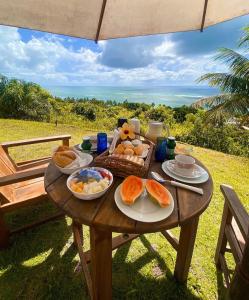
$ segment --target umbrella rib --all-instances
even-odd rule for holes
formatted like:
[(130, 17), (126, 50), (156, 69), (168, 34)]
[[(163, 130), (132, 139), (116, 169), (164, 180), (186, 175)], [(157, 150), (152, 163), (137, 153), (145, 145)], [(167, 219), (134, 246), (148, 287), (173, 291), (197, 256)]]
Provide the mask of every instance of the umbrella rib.
[(100, 14), (100, 18), (99, 19), (97, 31), (95, 41), (97, 44), (99, 37), (100, 31), (102, 23), (105, 10), (107, 0), (103, 0)]
[(201, 27), (200, 31), (203, 32), (203, 30), (205, 22), (206, 14), (207, 10), (208, 0), (205, 0), (203, 13)]

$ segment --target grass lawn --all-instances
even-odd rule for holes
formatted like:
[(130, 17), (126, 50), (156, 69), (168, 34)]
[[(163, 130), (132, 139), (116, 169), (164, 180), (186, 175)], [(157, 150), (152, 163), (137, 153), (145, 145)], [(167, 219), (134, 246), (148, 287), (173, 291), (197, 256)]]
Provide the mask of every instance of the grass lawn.
[[(222, 287), (221, 273), (217, 273), (214, 263), (214, 256), (224, 201), (218, 186), (223, 183), (232, 185), (249, 211), (248, 195), (249, 175), (249, 159), (229, 155), (201, 148), (194, 147), (194, 156), (201, 160), (208, 168), (212, 174), (215, 188), (211, 204), (201, 217), (189, 276), (186, 286), (177, 284), (172, 277), (176, 255), (165, 239), (159, 234), (147, 234), (125, 246), (113, 252), (113, 299), (224, 299), (225, 291)], [(0, 299), (88, 299), (86, 288), (82, 283), (81, 273), (75, 268), (79, 259), (72, 244), (72, 236), (70, 227), (71, 219), (65, 218), (15, 236), (11, 247), (4, 251), (0, 252)], [(67, 133), (72, 135), (72, 143), (79, 143), (82, 137), (87, 131), (79, 127), (48, 124), (44, 123), (9, 120), (0, 120), (0, 142), (9, 140), (13, 140)], [(53, 209), (48, 203), (34, 207), (21, 210), (8, 216), (8, 221), (12, 228), (41, 216)], [(32, 148), (27, 147), (25, 152), (22, 148), (18, 148), (11, 154), (18, 160), (47, 154), (51, 152), (53, 144), (46, 149), (38, 144)], [(84, 234), (88, 237), (88, 230), (84, 227)], [(88, 248), (88, 238), (85, 239)], [(173, 232), (178, 233), (177, 229)]]

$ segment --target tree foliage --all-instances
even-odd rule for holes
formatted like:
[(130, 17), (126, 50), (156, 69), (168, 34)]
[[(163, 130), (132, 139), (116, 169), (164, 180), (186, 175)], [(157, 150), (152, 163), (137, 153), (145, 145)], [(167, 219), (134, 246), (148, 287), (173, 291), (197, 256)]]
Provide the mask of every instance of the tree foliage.
[(44, 120), (48, 121), (50, 116), (50, 105), (49, 100), (51, 96), (46, 90), (42, 89), (39, 85), (32, 83), (14, 79), (9, 79), (1, 75), (0, 80), (0, 114), (2, 117), (22, 119), (26, 119), (42, 121)]
[[(218, 87), (221, 90), (222, 94), (202, 99), (196, 102), (192, 107), (205, 107), (209, 109), (206, 115), (206, 120), (220, 123), (232, 117), (236, 117), (247, 116), (249, 113), (249, 59), (245, 56), (233, 50), (226, 48), (221, 48), (215, 58), (216, 59), (228, 65), (229, 72), (225, 73), (209, 73), (202, 76), (197, 80), (199, 82), (208, 81), (210, 86)], [(239, 47), (247, 51), (249, 50), (249, 26), (244, 29), (244, 34), (239, 43)]]

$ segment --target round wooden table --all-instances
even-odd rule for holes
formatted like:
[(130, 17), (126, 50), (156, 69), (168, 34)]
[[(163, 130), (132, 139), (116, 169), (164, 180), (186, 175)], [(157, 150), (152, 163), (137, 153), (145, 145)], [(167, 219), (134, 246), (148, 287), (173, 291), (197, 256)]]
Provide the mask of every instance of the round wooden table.
[[(74, 236), (74, 242), (78, 249), (82, 267), (90, 294), (91, 299), (99, 299), (103, 300), (112, 298), (112, 251), (120, 246), (144, 233), (161, 232), (174, 248), (177, 252), (177, 256), (174, 273), (175, 278), (180, 282), (184, 282), (187, 278), (192, 256), (198, 224), (199, 217), (205, 210), (208, 206), (212, 196), (213, 190), (213, 184), (211, 175), (206, 183), (195, 185), (204, 189), (204, 195), (200, 195), (190, 191), (165, 184), (173, 196), (175, 204), (173, 213), (166, 219), (162, 221), (153, 223), (145, 223), (133, 220), (128, 217), (121, 212), (116, 205), (114, 199), (114, 192), (123, 179), (118, 177), (114, 177), (113, 185), (104, 196), (98, 199), (90, 201), (85, 201), (75, 198), (66, 186), (67, 175), (61, 174), (51, 161), (47, 169), (45, 176), (45, 188), (50, 199), (67, 215), (73, 219), (72, 227)], [(90, 244), (91, 248), (88, 252), (83, 252), (83, 246), (82, 224), (90, 227)], [(152, 161), (150, 167), (150, 171), (156, 171), (166, 178), (170, 179), (161, 169), (161, 163)], [(180, 226), (180, 236), (178, 241), (168, 229)], [(112, 232), (123, 233), (119, 236), (112, 239)], [(91, 261), (91, 273), (89, 270), (87, 264)], [(201, 162), (197, 161), (197, 163), (206, 169)], [(151, 177), (149, 172), (148, 177)]]

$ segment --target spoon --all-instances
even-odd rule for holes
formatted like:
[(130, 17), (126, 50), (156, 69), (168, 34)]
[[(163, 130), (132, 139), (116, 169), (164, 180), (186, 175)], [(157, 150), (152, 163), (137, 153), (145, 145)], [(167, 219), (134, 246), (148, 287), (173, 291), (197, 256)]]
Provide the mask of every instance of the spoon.
[(164, 179), (159, 173), (151, 171), (151, 174), (154, 179), (159, 182), (163, 183), (167, 183), (177, 187), (183, 188), (189, 190), (190, 190), (197, 193), (201, 195), (204, 193), (202, 188), (199, 188), (184, 184), (176, 181), (168, 180)]

